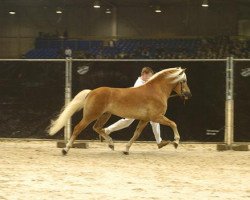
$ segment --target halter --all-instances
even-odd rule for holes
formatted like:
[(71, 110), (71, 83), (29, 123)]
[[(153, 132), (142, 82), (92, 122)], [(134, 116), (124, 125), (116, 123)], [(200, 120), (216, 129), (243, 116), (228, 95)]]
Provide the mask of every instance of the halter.
[(178, 94), (174, 94), (169, 96), (169, 98), (176, 97), (177, 96), (184, 97), (185, 96), (183, 92), (183, 80), (179, 82), (178, 82), (176, 86), (180, 83), (181, 85), (181, 91), (180, 95)]

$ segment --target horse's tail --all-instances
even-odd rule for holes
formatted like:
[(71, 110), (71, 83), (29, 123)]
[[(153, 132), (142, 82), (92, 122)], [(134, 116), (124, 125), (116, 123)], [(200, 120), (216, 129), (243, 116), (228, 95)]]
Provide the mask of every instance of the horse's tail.
[(50, 126), (49, 126), (47, 131), (51, 136), (54, 135), (62, 128), (66, 125), (68, 119), (76, 112), (83, 108), (84, 106), (85, 99), (90, 91), (92, 90), (87, 90), (87, 89), (78, 93), (70, 103), (64, 107), (63, 108), (59, 115), (57, 119), (52, 121)]

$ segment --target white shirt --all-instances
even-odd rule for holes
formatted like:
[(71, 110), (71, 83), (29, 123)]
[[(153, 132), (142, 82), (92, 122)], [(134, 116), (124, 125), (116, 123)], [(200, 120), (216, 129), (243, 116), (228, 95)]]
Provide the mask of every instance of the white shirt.
[(143, 81), (141, 77), (138, 77), (138, 78), (135, 83), (134, 86), (134, 87), (138, 87), (145, 84), (146, 82), (147, 81)]

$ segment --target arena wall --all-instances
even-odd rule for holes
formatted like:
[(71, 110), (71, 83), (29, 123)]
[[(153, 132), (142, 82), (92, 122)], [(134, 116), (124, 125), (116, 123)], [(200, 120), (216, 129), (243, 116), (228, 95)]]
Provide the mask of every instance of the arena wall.
[(53, 34), (59, 33), (60, 37), (66, 29), (70, 38), (105, 38), (114, 36), (121, 37), (137, 38), (146, 37), (168, 37), (203, 36), (226, 35), (237, 35), (238, 29), (238, 5), (233, 1), (227, 1), (222, 3), (220, 2), (212, 4), (208, 9), (200, 7), (200, 4), (175, 4), (162, 7), (163, 12), (159, 14), (153, 12), (153, 7), (135, 7), (131, 6), (123, 7), (117, 7), (117, 16), (116, 20), (117, 26), (117, 31), (115, 34), (113, 28), (114, 19), (112, 15), (105, 14), (104, 8), (98, 9), (93, 9), (92, 7), (76, 6), (66, 6), (62, 15), (55, 14), (55, 7), (31, 6), (20, 5), (12, 8), (16, 11), (16, 15), (9, 15), (8, 12), (11, 9), (7, 6), (0, 6), (0, 25), (1, 29), (0, 36), (0, 58), (15, 58), (20, 57), (30, 49), (34, 47), (34, 41), (39, 32), (43, 32)]

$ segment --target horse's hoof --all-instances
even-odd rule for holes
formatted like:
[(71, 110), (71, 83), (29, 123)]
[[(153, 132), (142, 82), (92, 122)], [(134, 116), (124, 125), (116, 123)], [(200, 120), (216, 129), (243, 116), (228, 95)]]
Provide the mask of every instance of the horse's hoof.
[(174, 142), (173, 143), (173, 144), (176, 150), (178, 147), (178, 143)]
[(67, 154), (67, 151), (64, 149), (62, 149), (62, 154), (65, 155)]
[(114, 150), (114, 145), (109, 145), (109, 148), (112, 150)]
[(157, 145), (159, 149), (160, 149), (165, 146), (169, 144), (170, 143), (172, 142), (168, 140), (167, 141), (163, 140), (158, 144)]
[(125, 151), (123, 151), (124, 156), (125, 155), (129, 155), (129, 152)]

